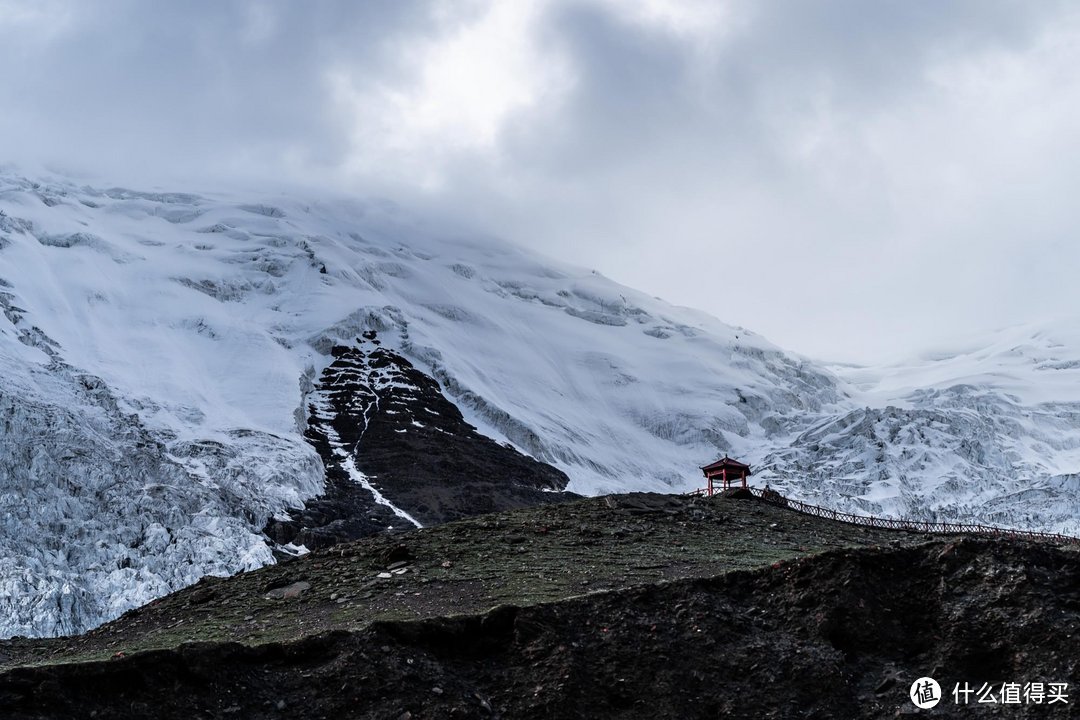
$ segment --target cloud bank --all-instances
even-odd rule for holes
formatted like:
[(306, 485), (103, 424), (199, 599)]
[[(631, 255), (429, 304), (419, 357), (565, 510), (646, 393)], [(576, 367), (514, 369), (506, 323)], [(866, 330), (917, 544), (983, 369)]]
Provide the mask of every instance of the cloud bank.
[(764, 334), (783, 346), (820, 357), (864, 361), (921, 350), (960, 335), (1051, 316), (1074, 317), (1080, 245), (1073, 240), (1080, 213), (1070, 194), (1079, 183), (1080, 15), (1066, 3), (813, 0), (808, 2), (659, 0), (521, 0), (517, 2), (197, 1), (167, 4), (119, 0), (0, 0), (0, 161), (48, 165), (126, 183), (307, 188), (311, 191), (387, 196), (423, 212), (505, 237)]

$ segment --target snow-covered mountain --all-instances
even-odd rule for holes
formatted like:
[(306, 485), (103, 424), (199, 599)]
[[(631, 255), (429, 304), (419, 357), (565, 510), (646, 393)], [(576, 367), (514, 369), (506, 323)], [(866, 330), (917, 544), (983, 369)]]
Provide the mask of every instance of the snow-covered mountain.
[[(1080, 530), (1076, 472), (1080, 469), (1080, 394), (1070, 382), (1080, 366), (1080, 343), (1039, 334), (900, 368), (828, 368), (782, 350), (754, 334), (619, 285), (593, 272), (563, 265), (489, 238), (451, 236), (380, 203), (96, 189), (58, 178), (36, 181), (0, 171), (0, 587), (0, 635), (77, 632), (209, 573), (224, 574), (274, 561), (264, 528), (289, 527), (299, 508), (324, 492), (324, 462), (310, 440), (314, 433), (335, 448), (325, 379), (336, 358), (374, 330), (383, 348), (419, 373), (408, 387), (439, 387), (477, 432), (568, 475), (570, 490), (586, 494), (634, 490), (686, 491), (700, 485), (699, 466), (725, 453), (753, 462), (760, 476), (792, 495), (833, 506), (917, 516), (967, 517), (1055, 530)], [(362, 439), (333, 463), (394, 505), (393, 489), (348, 464), (365, 450)], [(420, 433), (424, 423), (412, 416), (385, 433)]]
[(773, 482), (812, 502), (863, 513), (946, 520), (963, 520), (1080, 534), (1080, 333), (1067, 327), (1042, 323), (1008, 328), (989, 337), (973, 339), (964, 346), (904, 363), (871, 368), (834, 367), (836, 374), (844, 379), (852, 408), (846, 412), (821, 414), (784, 444), (766, 453), (764, 476), (775, 475)]
[(484, 434), (565, 471), (576, 492), (693, 488), (698, 465), (725, 451), (743, 455), (764, 442), (773, 418), (820, 411), (841, 398), (831, 375), (747, 332), (731, 328), (701, 313), (673, 307), (589, 272), (536, 258), (523, 250), (488, 239), (446, 237), (378, 204), (314, 202), (88, 188), (59, 179), (36, 183), (10, 173), (0, 176), (0, 396), (4, 414), (0, 459), (0, 633), (47, 634), (78, 631), (209, 573), (227, 573), (273, 561), (261, 529), (323, 490), (323, 463), (304, 437), (312, 393), (336, 346), (351, 346), (367, 330), (438, 382), (468, 420)]

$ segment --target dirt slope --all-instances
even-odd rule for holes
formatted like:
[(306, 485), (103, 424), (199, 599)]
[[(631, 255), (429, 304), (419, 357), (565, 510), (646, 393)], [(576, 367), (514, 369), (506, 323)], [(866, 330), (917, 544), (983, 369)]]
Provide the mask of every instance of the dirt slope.
[[(10, 669), (0, 677), (0, 704), (12, 718), (155, 717), (409, 718), (478, 717), (525, 718), (890, 717), (913, 710), (907, 689), (917, 676), (933, 674), (949, 694), (955, 682), (1080, 682), (1080, 555), (1075, 549), (1016, 542), (874, 533), (798, 515), (749, 500), (668, 498), (649, 495), (584, 501), (471, 520), (399, 538), (379, 538), (317, 554), (313, 558), (193, 588), (78, 640), (6, 643)], [(950, 696), (927, 716), (960, 717), (1003, 716), (1069, 717), (1073, 704), (1038, 707), (955, 706)], [(226, 625), (233, 611), (247, 613), (235, 625), (265, 627), (240, 642), (182, 643), (202, 638), (201, 629)], [(408, 537), (406, 566), (413, 572), (356, 581), (344, 572), (359, 566), (358, 579), (403, 551), (390, 543)], [(303, 567), (310, 587), (293, 599), (265, 599), (265, 588), (299, 577)], [(339, 603), (322, 594), (335, 576), (341, 586), (372, 589), (372, 597)], [(60, 663), (139, 644), (166, 648), (105, 660)], [(153, 620), (162, 612), (185, 622), (165, 630)], [(273, 642), (271, 627), (313, 617), (283, 633)], [(562, 568), (572, 580), (563, 584), (543, 579)], [(348, 619), (325, 610), (354, 603)]]

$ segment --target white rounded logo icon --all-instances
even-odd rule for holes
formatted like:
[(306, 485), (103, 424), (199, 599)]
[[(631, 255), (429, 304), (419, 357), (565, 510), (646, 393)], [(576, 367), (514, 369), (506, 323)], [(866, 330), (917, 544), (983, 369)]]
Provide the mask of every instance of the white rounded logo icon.
[(924, 709), (934, 708), (941, 701), (941, 689), (938, 683), (932, 677), (923, 677), (916, 680), (912, 685), (909, 693), (912, 703), (919, 708)]

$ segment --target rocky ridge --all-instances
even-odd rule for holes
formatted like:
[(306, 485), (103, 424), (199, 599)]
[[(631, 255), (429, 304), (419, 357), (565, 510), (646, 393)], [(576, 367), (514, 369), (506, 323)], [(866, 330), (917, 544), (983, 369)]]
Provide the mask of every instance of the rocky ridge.
[(400, 354), (383, 346), (375, 330), (369, 330), (352, 347), (336, 346), (330, 351), (334, 358), (308, 397), (309, 415), (305, 437), (322, 456), (327, 478), (326, 491), (283, 519), (273, 519), (265, 531), (280, 546), (310, 549), (325, 547), (371, 534), (417, 528), (490, 512), (578, 497), (564, 492), (569, 480), (564, 473), (480, 434), (445, 396), (436, 380), (419, 370)]

